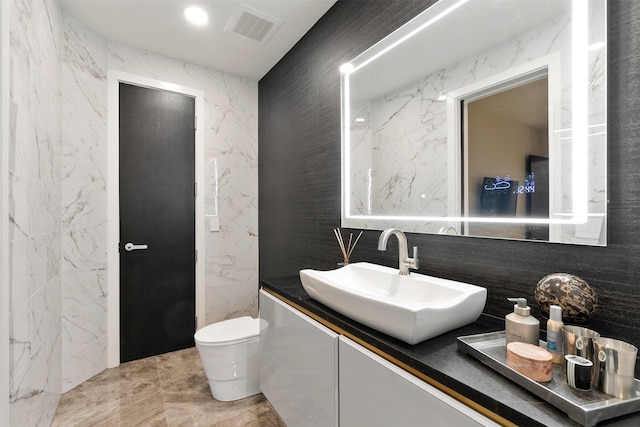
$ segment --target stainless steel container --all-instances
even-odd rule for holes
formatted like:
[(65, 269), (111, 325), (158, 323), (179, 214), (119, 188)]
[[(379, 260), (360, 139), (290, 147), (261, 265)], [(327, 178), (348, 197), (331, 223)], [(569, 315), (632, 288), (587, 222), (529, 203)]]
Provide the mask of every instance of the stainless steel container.
[(607, 394), (624, 399), (636, 396), (636, 382), (634, 376), (635, 367), (637, 355), (637, 348), (629, 343), (609, 338), (601, 338), (593, 338), (594, 354), (594, 371), (593, 386), (597, 389)]
[[(599, 333), (590, 329), (578, 326), (564, 325), (563, 328), (563, 347), (564, 355), (575, 355), (593, 361), (593, 351), (594, 353), (593, 342), (594, 338), (600, 337)], [(566, 359), (563, 364), (566, 368)]]

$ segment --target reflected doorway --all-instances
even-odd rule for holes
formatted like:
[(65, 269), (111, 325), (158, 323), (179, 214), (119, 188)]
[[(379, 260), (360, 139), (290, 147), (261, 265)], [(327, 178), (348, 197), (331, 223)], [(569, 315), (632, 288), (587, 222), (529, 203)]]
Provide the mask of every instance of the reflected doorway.
[[(517, 82), (511, 81), (492, 89), (490, 93), (484, 93), (462, 100), (462, 155), (464, 176), (462, 194), (462, 205), (465, 216), (484, 217), (549, 218), (549, 96), (547, 71), (543, 70), (522, 78)], [(521, 224), (467, 223), (463, 234), (520, 239), (549, 240), (549, 225)]]

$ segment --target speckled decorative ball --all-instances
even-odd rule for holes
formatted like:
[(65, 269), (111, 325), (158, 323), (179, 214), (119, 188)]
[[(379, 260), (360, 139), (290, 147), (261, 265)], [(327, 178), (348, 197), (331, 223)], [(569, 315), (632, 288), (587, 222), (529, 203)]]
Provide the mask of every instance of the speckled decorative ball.
[(586, 281), (577, 276), (565, 273), (553, 273), (542, 278), (537, 284), (534, 290), (534, 297), (537, 304), (544, 314), (549, 317), (549, 305), (559, 305), (562, 309), (563, 319), (564, 323), (585, 323), (596, 314), (598, 307), (598, 301), (596, 292)]

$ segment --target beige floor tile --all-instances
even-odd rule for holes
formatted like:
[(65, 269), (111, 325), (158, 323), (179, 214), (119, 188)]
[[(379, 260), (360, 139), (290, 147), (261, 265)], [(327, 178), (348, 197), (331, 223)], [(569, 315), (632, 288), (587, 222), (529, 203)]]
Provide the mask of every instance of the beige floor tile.
[(177, 352), (169, 353), (164, 355), (156, 356), (159, 375), (164, 392), (185, 394), (186, 393), (194, 393), (198, 394), (203, 393), (210, 395), (210, 391), (207, 378), (198, 353), (196, 348), (191, 348)]
[(286, 427), (262, 394), (231, 402), (219, 402), (211, 396), (207, 380), (196, 347), (126, 363), (103, 372), (63, 395), (52, 425), (56, 427), (88, 426), (95, 427), (129, 426), (176, 427), (198, 426), (249, 427)]

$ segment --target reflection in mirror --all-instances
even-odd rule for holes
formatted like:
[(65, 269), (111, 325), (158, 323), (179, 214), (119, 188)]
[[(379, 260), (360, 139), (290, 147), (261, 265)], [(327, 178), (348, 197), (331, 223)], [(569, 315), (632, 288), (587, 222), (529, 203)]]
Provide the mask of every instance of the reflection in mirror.
[(379, 229), (399, 227), (406, 231), (600, 245), (606, 245), (606, 0), (441, 0), (413, 20), (341, 68), (343, 89), (343, 227)]
[[(463, 100), (462, 116), (463, 154), (464, 167), (463, 210), (466, 216), (479, 217), (549, 218), (548, 162), (549, 158), (548, 87), (548, 78), (546, 68), (543, 77), (505, 89), (499, 88), (497, 92), (476, 99), (470, 98)], [(548, 224), (492, 224), (472, 222), (462, 224), (465, 233), (473, 235), (523, 239), (549, 240)]]

